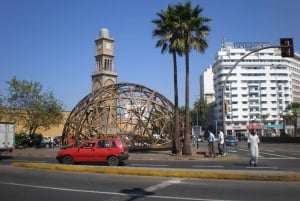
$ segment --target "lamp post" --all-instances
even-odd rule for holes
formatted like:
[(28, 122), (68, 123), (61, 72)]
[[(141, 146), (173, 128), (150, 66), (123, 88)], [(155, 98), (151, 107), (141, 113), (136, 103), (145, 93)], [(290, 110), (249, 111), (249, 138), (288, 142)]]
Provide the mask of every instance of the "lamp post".
[(215, 131), (217, 136), (217, 131), (218, 127), (217, 122), (218, 124), (218, 120), (215, 120)]

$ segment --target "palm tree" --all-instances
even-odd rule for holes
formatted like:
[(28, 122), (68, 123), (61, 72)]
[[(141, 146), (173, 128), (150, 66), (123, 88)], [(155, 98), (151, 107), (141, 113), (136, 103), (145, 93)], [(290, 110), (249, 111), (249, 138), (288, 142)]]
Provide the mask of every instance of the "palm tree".
[(178, 96), (178, 90), (177, 67), (177, 61), (176, 54), (182, 55), (182, 52), (178, 48), (176, 30), (174, 30), (173, 23), (177, 21), (177, 17), (174, 6), (169, 5), (166, 11), (162, 11), (156, 15), (160, 18), (150, 21), (156, 25), (156, 28), (151, 35), (156, 36), (161, 38), (156, 42), (156, 47), (161, 47), (161, 54), (167, 51), (173, 56), (174, 90), (174, 128), (173, 149), (173, 153), (179, 154), (181, 151), (179, 131), (179, 119)]
[(179, 20), (174, 23), (175, 30), (178, 35), (177, 37), (180, 42), (178, 44), (180, 45), (178, 49), (184, 53), (185, 57), (186, 72), (185, 83), (185, 116), (184, 139), (183, 149), (182, 155), (191, 155), (190, 138), (190, 119), (189, 111), (190, 113), (189, 102), (189, 53), (193, 48), (199, 52), (203, 52), (208, 46), (206, 39), (207, 35), (211, 28), (205, 24), (211, 20), (211, 19), (199, 16), (203, 10), (198, 4), (195, 8), (191, 8), (191, 2), (189, 1), (184, 4), (179, 3), (176, 7), (176, 12), (178, 17), (175, 19)]
[(199, 101), (199, 115), (200, 121), (202, 124), (203, 126), (206, 120), (206, 115), (208, 107), (207, 102), (204, 98), (201, 98)]
[(291, 119), (294, 125), (294, 135), (295, 137), (298, 131), (297, 128), (298, 127), (297, 123), (298, 117), (298, 113), (300, 108), (300, 104), (297, 102), (293, 102), (289, 104), (288, 104), (286, 108), (287, 111), (291, 111), (292, 112)]
[(194, 103), (193, 107), (195, 107), (193, 108), (195, 114), (196, 112), (197, 118), (196, 124), (198, 125), (200, 120), (201, 123), (199, 124), (203, 126), (206, 118), (207, 106), (208, 108), (206, 100), (202, 98), (201, 98), (199, 99), (195, 102)]

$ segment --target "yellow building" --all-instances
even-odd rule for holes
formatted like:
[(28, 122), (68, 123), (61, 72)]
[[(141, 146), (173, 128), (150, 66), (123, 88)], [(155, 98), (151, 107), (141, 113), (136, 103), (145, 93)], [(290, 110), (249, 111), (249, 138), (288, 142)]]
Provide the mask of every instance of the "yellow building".
[[(39, 128), (36, 132), (36, 133), (43, 134), (43, 136), (51, 137), (60, 136), (62, 135), (63, 129), (66, 121), (70, 113), (71, 112), (63, 112), (64, 117), (63, 120), (60, 125), (56, 126), (52, 126), (49, 130), (44, 130), (43, 128)], [(20, 133), (26, 133), (29, 131), (25, 129), (22, 124), (20, 124), (16, 123), (15, 127), (15, 131), (17, 134)]]

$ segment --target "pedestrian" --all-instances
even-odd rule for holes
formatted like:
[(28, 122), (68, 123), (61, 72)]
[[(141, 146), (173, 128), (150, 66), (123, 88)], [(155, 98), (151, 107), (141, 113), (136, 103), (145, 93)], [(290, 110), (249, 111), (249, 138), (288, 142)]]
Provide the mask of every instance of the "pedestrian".
[(253, 130), (252, 129), (251, 133), (248, 138), (248, 148), (250, 151), (250, 155), (251, 155), (249, 163), (251, 165), (257, 166), (259, 154), (259, 146), (260, 142), (259, 137), (255, 131)]
[(209, 156), (211, 157), (215, 157), (215, 152), (214, 147), (215, 137), (213, 133), (209, 130), (208, 133), (209, 133), (208, 138), (208, 142)]
[(225, 143), (224, 134), (221, 129), (220, 131), (219, 129), (219, 141), (218, 145), (219, 155), (222, 156), (226, 156), (225, 147)]

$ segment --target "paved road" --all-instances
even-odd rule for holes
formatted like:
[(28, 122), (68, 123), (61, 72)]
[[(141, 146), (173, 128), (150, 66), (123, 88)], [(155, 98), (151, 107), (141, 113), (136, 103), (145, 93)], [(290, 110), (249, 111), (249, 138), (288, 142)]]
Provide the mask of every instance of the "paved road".
[(1, 200), (10, 201), (16, 201), (20, 200), (29, 201), (57, 201), (55, 200), (66, 201), (82, 200), (89, 201), (161, 201), (174, 201), (178, 200), (191, 201), (219, 201), (223, 200), (234, 201), (248, 201), (252, 200), (259, 201), (261, 200), (266, 201), (294, 201), (299, 200), (299, 182), (282, 182), (223, 180), (211, 180), (187, 178), (152, 177), (125, 175), (99, 174), (83, 172), (73, 172), (53, 171), (34, 169), (17, 168), (8, 166), (1, 167), (0, 182), (0, 188)]

